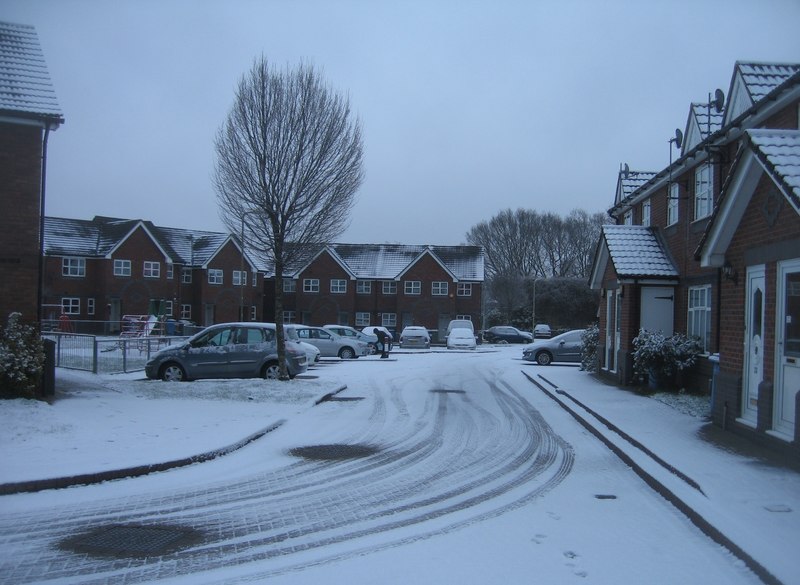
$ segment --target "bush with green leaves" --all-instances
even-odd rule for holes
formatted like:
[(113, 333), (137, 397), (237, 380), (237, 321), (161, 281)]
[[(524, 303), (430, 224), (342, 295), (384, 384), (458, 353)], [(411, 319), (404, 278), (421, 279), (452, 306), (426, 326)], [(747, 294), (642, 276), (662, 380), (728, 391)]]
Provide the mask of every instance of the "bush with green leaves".
[(678, 333), (668, 337), (657, 331), (648, 331), (642, 329), (633, 341), (633, 363), (635, 372), (642, 380), (652, 377), (660, 381), (671, 381), (677, 373), (692, 366), (695, 362), (702, 349), (697, 338)]
[(0, 335), (0, 398), (16, 398), (20, 397), (31, 398), (35, 397), (42, 375), (45, 359), (44, 344), (35, 328), (22, 322), (20, 313), (16, 312), (10, 314), (5, 330)]
[(581, 370), (592, 372), (597, 371), (598, 362), (597, 359), (597, 350), (599, 342), (599, 327), (596, 322), (587, 326), (582, 334), (581, 361)]

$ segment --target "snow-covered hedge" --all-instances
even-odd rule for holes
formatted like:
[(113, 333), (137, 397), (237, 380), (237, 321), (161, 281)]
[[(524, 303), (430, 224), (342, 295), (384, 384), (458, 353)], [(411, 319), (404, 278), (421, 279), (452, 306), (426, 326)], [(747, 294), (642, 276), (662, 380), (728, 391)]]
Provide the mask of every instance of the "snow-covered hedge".
[(599, 327), (597, 323), (588, 325), (582, 334), (581, 363), (581, 369), (585, 371), (592, 372), (597, 371), (598, 363), (597, 354), (597, 350), (599, 342)]
[(10, 314), (5, 330), (0, 335), (0, 398), (34, 397), (42, 375), (45, 360), (44, 345), (35, 328), (21, 322), (21, 313), (15, 312)]
[(701, 346), (696, 338), (677, 333), (669, 337), (664, 336), (661, 332), (654, 332), (641, 329), (633, 342), (633, 363), (635, 373), (642, 379), (655, 378), (659, 383), (670, 382), (677, 373), (692, 366), (701, 351)]

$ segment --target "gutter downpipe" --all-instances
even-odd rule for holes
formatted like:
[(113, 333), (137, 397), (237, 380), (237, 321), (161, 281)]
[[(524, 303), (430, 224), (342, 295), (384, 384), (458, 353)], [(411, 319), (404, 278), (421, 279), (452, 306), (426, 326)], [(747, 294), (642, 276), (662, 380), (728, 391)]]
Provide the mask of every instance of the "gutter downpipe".
[(45, 206), (47, 157), (47, 147), (51, 124), (50, 120), (45, 120), (44, 136), (42, 146), (41, 182), (40, 189), (40, 215), (39, 238), (38, 276), (37, 297), (37, 324), (40, 329), (42, 325), (42, 307), (43, 285), (44, 251)]

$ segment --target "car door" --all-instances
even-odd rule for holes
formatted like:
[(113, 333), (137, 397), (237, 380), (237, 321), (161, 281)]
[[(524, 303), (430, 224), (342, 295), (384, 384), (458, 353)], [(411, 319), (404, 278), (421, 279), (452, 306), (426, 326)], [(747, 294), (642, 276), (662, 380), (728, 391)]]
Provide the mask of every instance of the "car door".
[(234, 342), (230, 357), (230, 377), (253, 377), (259, 375), (261, 366), (266, 355), (275, 351), (274, 332), (262, 327), (243, 327), (239, 326), (235, 330), (233, 337)]
[(313, 342), (320, 350), (322, 356), (329, 357), (337, 357), (340, 345), (338, 341), (338, 336), (324, 329), (311, 329), (310, 331)]
[(188, 375), (192, 378), (211, 378), (228, 377), (231, 371), (230, 356), (233, 346), (233, 327), (221, 327), (213, 329), (190, 343), (183, 358)]
[(581, 350), (581, 345), (582, 345), (580, 332), (567, 333), (560, 341), (556, 349), (556, 356), (554, 356), (554, 361), (576, 362), (580, 362)]

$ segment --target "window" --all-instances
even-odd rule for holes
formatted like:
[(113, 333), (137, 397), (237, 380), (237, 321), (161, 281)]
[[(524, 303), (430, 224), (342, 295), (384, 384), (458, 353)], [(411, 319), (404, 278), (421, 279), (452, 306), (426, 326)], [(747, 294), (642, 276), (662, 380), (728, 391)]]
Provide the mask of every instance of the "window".
[(472, 283), (458, 283), (457, 288), (457, 296), (463, 297), (467, 297), (472, 295)]
[(632, 225), (633, 223), (633, 211), (631, 210), (627, 210), (629, 211), (626, 211), (623, 217), (623, 224), (626, 225)]
[(404, 291), (406, 295), (421, 295), (421, 281), (405, 281), (404, 286)]
[(223, 269), (208, 269), (208, 283), (210, 284), (219, 285), (223, 284), (224, 274)]
[(257, 319), (257, 310), (255, 305), (250, 306), (250, 320), (252, 321), (256, 321)]
[(444, 281), (433, 281), (432, 284), (432, 296), (447, 296), (448, 292), (448, 282)]
[(364, 327), (370, 325), (370, 312), (356, 312), (355, 317), (355, 323), (356, 327)]
[(650, 199), (643, 202), (642, 209), (642, 226), (650, 226), (651, 222), (651, 203)]
[(113, 275), (123, 277), (131, 277), (131, 260), (121, 260), (115, 259), (113, 265)]
[(95, 313), (95, 300), (94, 298), (91, 298), (87, 299), (87, 314), (90, 315), (94, 315)]
[(192, 312), (191, 308), (191, 304), (181, 304), (181, 319), (187, 320), (191, 320)]
[(712, 210), (712, 168), (709, 164), (705, 164), (697, 169), (695, 173), (695, 214), (694, 219), (697, 220), (704, 218), (710, 215)]
[(303, 284), (303, 293), (316, 293), (320, 292), (320, 286), (319, 279), (304, 279)]
[(287, 323), (287, 324), (296, 322), (296, 312), (292, 310), (284, 310), (283, 313), (283, 323)]
[(181, 270), (181, 282), (185, 284), (192, 283), (192, 269), (184, 266)]
[(148, 261), (144, 261), (143, 266), (143, 276), (146, 278), (160, 278), (160, 262)]
[(174, 266), (172, 263), (168, 263), (167, 266), (167, 273), (166, 275), (167, 279), (172, 280), (174, 277)]
[(258, 282), (258, 273), (254, 271), (252, 274), (252, 286), (255, 287), (257, 286)]
[(347, 287), (347, 281), (344, 279), (331, 279), (330, 284), (330, 292), (334, 294), (341, 294), (346, 293)]
[(296, 280), (288, 278), (283, 278), (283, 293), (292, 293), (296, 292)]
[(381, 325), (385, 327), (396, 327), (397, 317), (396, 313), (381, 313)]
[(382, 293), (385, 295), (397, 295), (397, 281), (382, 281)]
[(371, 281), (362, 280), (358, 280), (356, 284), (356, 294), (371, 294)]
[(72, 277), (85, 277), (86, 266), (84, 258), (62, 258), (62, 275)]
[(670, 191), (667, 208), (667, 226), (672, 225), (678, 222), (679, 216), (679, 206), (678, 208), (680, 194), (679, 183), (672, 183), (670, 186)]
[(688, 292), (689, 296), (688, 304), (687, 331), (687, 335), (698, 337), (703, 351), (707, 352), (710, 346), (711, 330), (711, 285), (690, 287)]
[(460, 320), (471, 321), (471, 315), (456, 315), (456, 320)]
[(233, 270), (233, 286), (245, 286), (248, 281), (248, 275), (247, 271)]
[(62, 308), (62, 313), (69, 315), (80, 315), (80, 299), (73, 297), (64, 297), (61, 302)]

